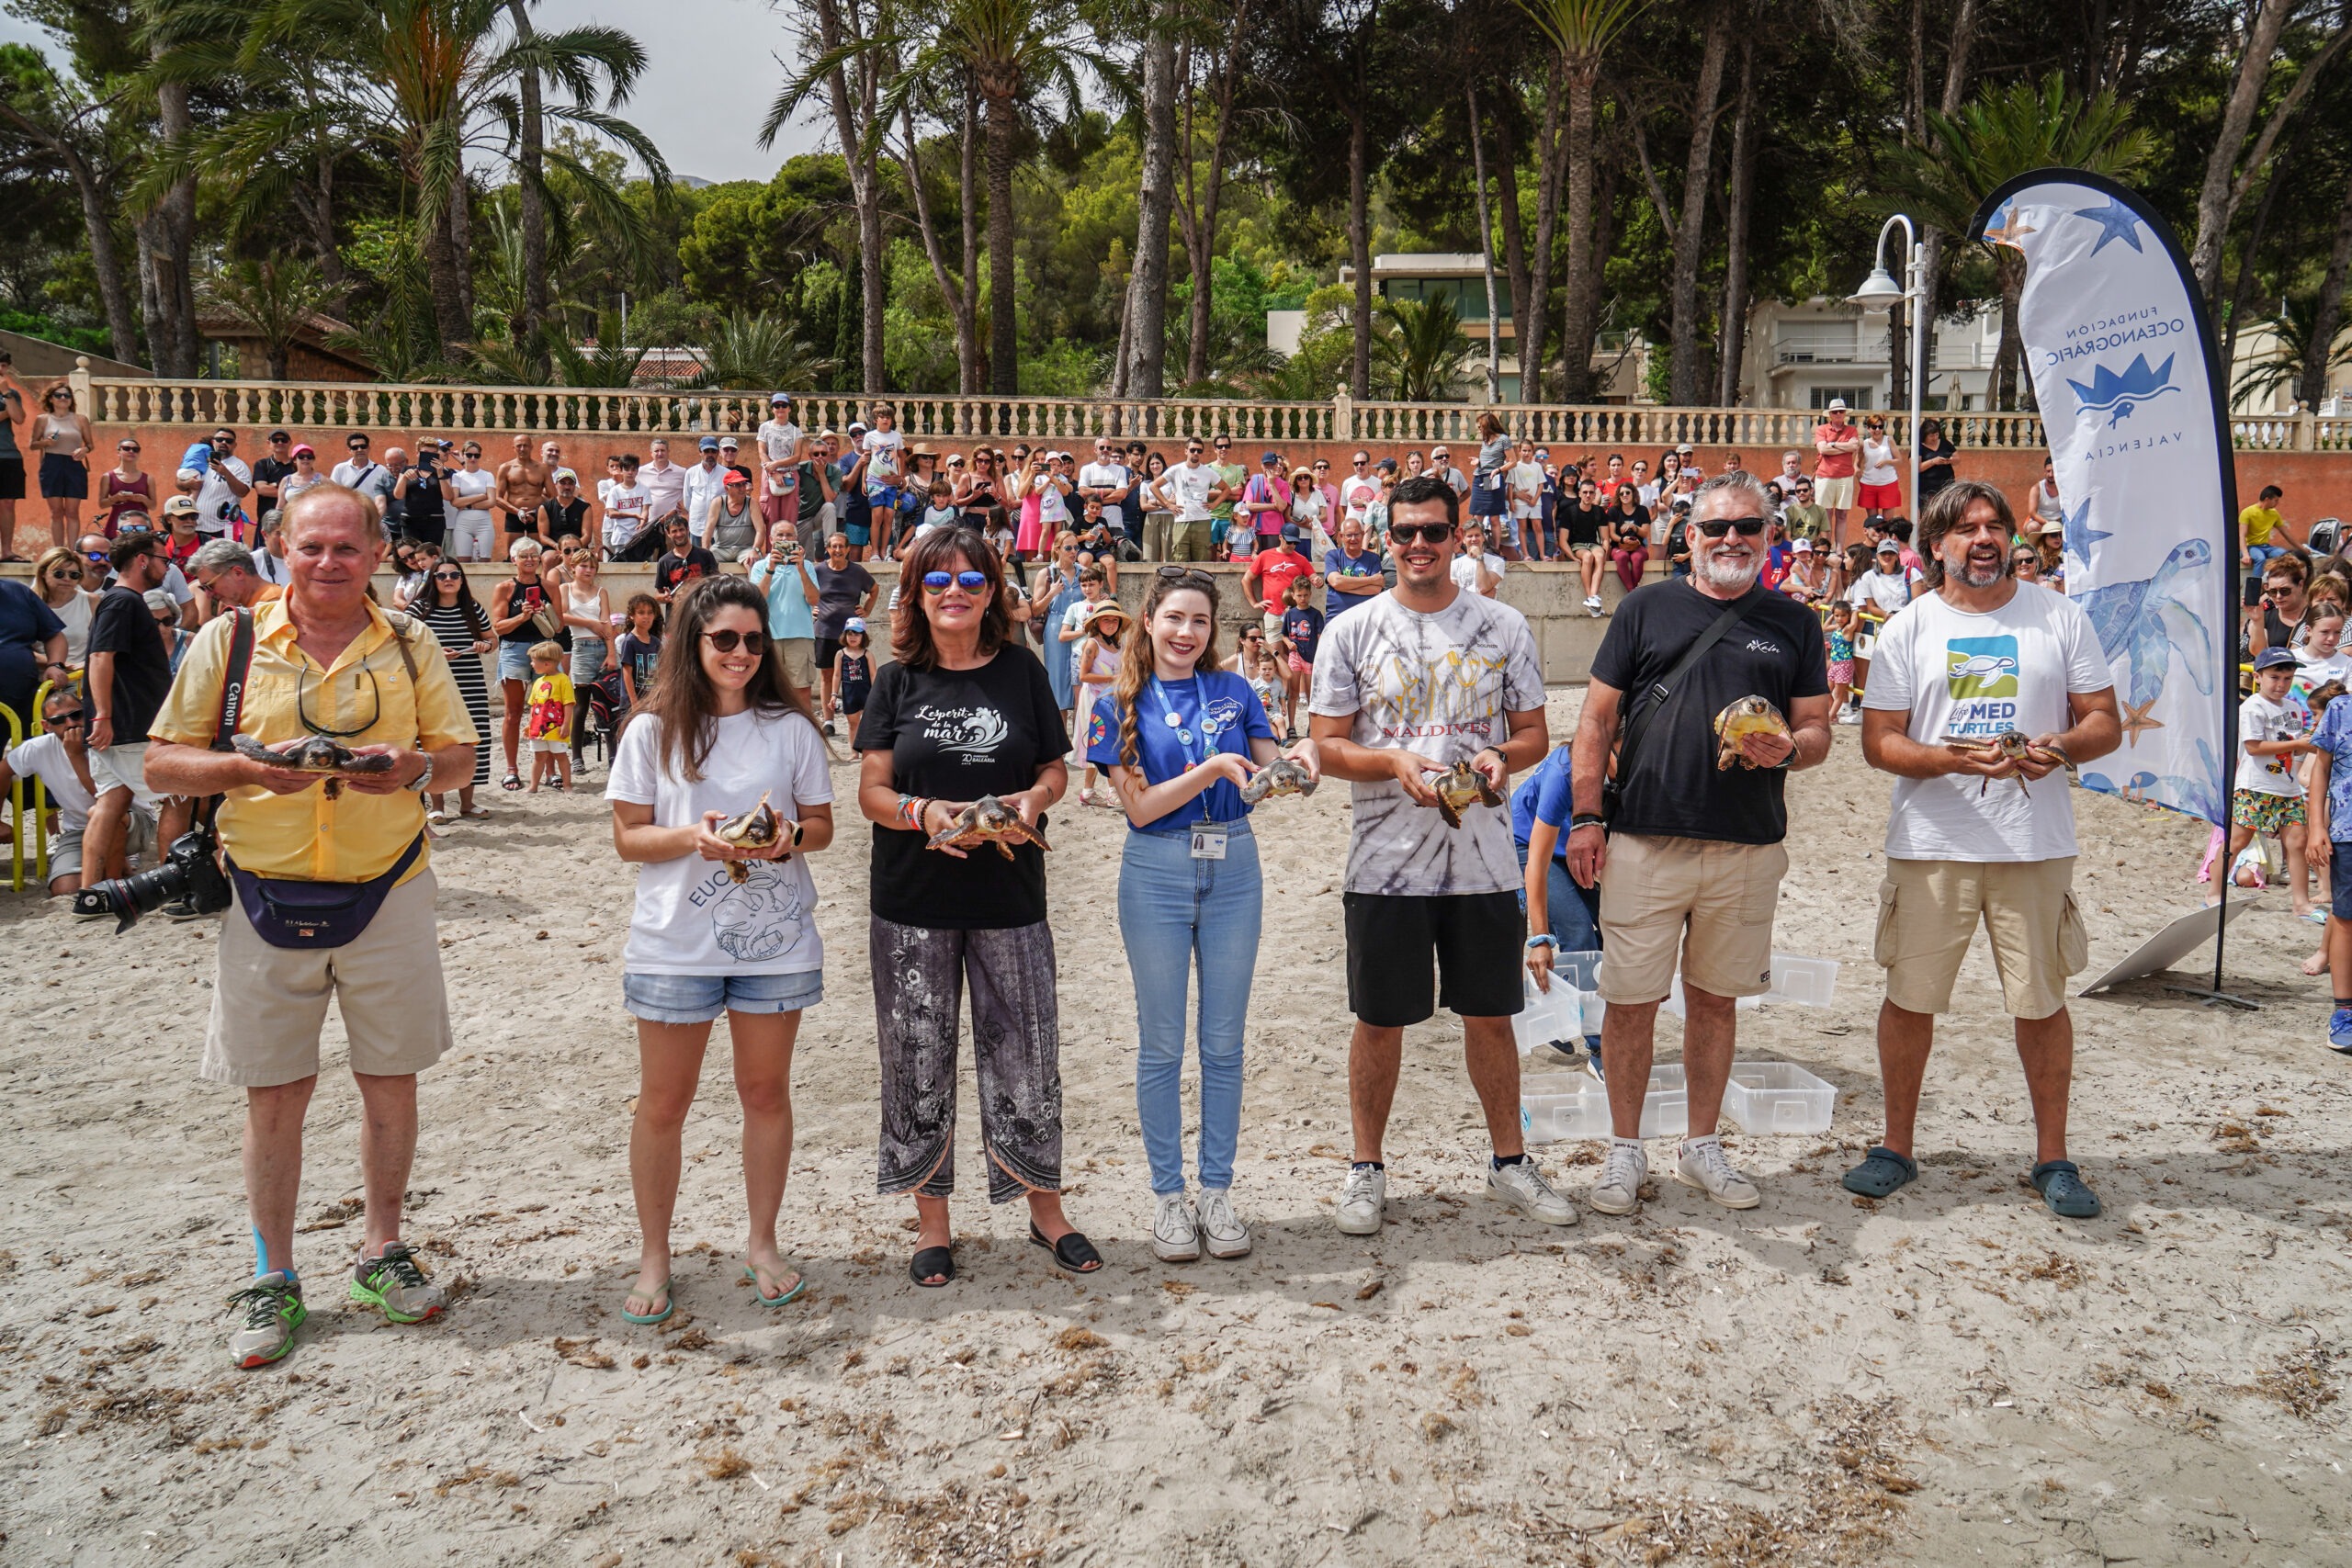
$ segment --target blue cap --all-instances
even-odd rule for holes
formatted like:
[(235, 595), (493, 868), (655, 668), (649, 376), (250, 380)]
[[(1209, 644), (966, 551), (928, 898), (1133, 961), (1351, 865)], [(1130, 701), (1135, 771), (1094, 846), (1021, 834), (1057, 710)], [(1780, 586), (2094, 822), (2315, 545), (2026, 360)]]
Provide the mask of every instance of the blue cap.
[(1280, 455), (1272, 451), (1267, 451), (1261, 455), (1261, 464), (1278, 464), (1281, 460)]
[(701, 438), (698, 445), (699, 450), (714, 452), (719, 450), (719, 444), (716, 437), (707, 435)]
[(2257, 672), (2274, 668), (2286, 667), (2299, 667), (2300, 661), (2290, 649), (2280, 647), (2267, 648), (2255, 658), (2254, 668)]
[(867, 632), (867, 624), (862, 617), (853, 616), (848, 618), (844, 624), (844, 631), (854, 631), (863, 634)]
[(788, 392), (778, 390), (771, 394), (770, 402), (772, 406), (778, 403), (792, 404), (793, 399)]

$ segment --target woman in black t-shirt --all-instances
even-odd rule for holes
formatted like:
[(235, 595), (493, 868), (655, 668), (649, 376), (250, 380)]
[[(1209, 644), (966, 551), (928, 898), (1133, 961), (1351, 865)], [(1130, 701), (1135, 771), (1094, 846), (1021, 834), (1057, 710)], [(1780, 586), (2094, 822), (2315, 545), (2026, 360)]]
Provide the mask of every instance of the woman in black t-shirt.
[[(870, 948), (881, 1071), (878, 1191), (913, 1194), (921, 1229), (910, 1272), (918, 1286), (943, 1286), (955, 1276), (950, 1227), (959, 997), (970, 986), (975, 1058), (991, 1201), (1027, 1196), (1031, 1239), (1075, 1274), (1100, 1269), (1100, 1253), (1065, 1218), (1060, 1201), (1062, 1141), (1056, 963), (1045, 900), (1044, 814), (1066, 791), (1069, 737), (1042, 664), (1012, 642), (1000, 560), (978, 533), (961, 525), (923, 534), (903, 564), (891, 637), (896, 661), (877, 673), (855, 739), (863, 753), (859, 805), (875, 826), (870, 865)], [(1014, 832), (992, 841), (967, 836), (931, 848), (966, 806), (987, 795), (1018, 814)]]
[(1622, 482), (1616, 489), (1611, 505), (1602, 518), (1610, 557), (1627, 593), (1640, 587), (1649, 558), (1648, 545), (1651, 518), (1648, 509), (1641, 504), (1634, 486)]

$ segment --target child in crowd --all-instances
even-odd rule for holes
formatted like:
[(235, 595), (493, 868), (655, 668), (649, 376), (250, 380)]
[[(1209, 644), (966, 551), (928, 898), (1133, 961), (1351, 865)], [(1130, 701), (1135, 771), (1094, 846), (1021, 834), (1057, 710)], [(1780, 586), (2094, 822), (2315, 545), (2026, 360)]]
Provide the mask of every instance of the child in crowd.
[(860, 716), (871, 692), (873, 672), (865, 621), (854, 615), (846, 621), (834, 669), (835, 683), (849, 747), (854, 751)]
[(2329, 872), (2332, 892), (2330, 917), (2326, 924), (2324, 948), (2335, 1001), (2326, 1043), (2338, 1052), (2352, 1055), (2352, 876), (2335, 876), (2335, 862), (2352, 853), (2352, 839), (2337, 842), (2334, 829), (2339, 822), (2352, 835), (2352, 704), (2314, 694), (2319, 722), (2303, 747), (2312, 755), (2303, 782), (2308, 787), (2307, 827), (2304, 846), (2308, 862)]
[(962, 514), (952, 503), (952, 488), (945, 477), (934, 477), (930, 480), (927, 491), (928, 501), (921, 520), (921, 529), (926, 533), (935, 528), (955, 526), (960, 520)]
[(549, 639), (532, 645), (528, 655), (535, 677), (528, 690), (525, 731), (534, 758), (528, 790), (537, 794), (545, 779), (556, 789), (568, 790), (571, 787), (571, 739), (576, 709), (576, 693), (568, 674), (562, 671), (567, 650)]
[(1068, 730), (1071, 735), (1082, 735), (1084, 722), (1091, 713), (1090, 704), (1100, 693), (1088, 694), (1080, 687), (1076, 679), (1078, 645), (1084, 637), (1096, 604), (1103, 601), (1109, 590), (1103, 567), (1091, 564), (1080, 567), (1078, 576), (1081, 598), (1067, 606), (1054, 643), (1048, 645), (1047, 657), (1063, 657), (1071, 674), (1071, 709)]
[(1854, 612), (1849, 604), (1838, 601), (1828, 605), (1824, 624), (1833, 708), (1839, 723), (1860, 723), (1858, 709), (1849, 717), (1848, 705), (1852, 695), (1855, 670), (1853, 637)]
[(2286, 649), (2266, 649), (2255, 660), (2256, 691), (2242, 704), (2239, 716), (2240, 758), (2233, 797), (2228, 858), (2230, 863), (2260, 835), (2278, 837), (2284, 850), (2288, 882), (2298, 917), (2323, 925), (2327, 917), (2309, 906), (2304, 868), (2307, 817), (2302, 784), (2295, 772), (2293, 758), (2310, 748), (2285, 705), (2297, 661)]
[(1279, 739), (1286, 741), (1292, 728), (1281, 712), (1289, 689), (1273, 652), (1261, 651), (1255, 658), (1249, 682), (1266, 712)]
[(641, 704), (651, 686), (662, 647), (662, 607), (651, 594), (640, 592), (632, 595), (624, 608), (628, 628), (615, 640), (613, 659), (619, 672), (625, 706), (620, 723)]
[(1311, 607), (1314, 579), (1302, 576), (1292, 581), (1286, 592), (1287, 605), (1281, 619), (1282, 635), (1286, 647), (1287, 677), (1283, 723), (1285, 734), (1295, 728), (1295, 708), (1300, 698), (1309, 693), (1316, 649), (1326, 619), (1322, 611)]
[[(1116, 600), (1102, 599), (1091, 604), (1085, 614), (1074, 667), (1077, 676), (1076, 714), (1091, 716), (1097, 701), (1109, 693), (1120, 669), (1125, 614)], [(1080, 804), (1121, 809), (1115, 795), (1106, 789), (1100, 797), (1096, 794), (1097, 769), (1091, 760), (1086, 765), (1079, 797)], [(1073, 727), (1072, 734), (1084, 732)]]

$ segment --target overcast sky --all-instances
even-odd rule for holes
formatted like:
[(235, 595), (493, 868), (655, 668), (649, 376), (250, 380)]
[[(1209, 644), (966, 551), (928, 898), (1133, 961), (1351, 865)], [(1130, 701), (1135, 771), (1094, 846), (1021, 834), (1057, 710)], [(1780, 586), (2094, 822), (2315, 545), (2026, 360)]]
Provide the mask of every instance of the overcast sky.
[[(676, 173), (713, 180), (767, 178), (786, 156), (816, 148), (823, 130), (813, 116), (785, 130), (771, 151), (757, 146), (757, 130), (785, 76), (776, 58), (788, 52), (790, 41), (785, 20), (766, 0), (539, 0), (534, 15), (541, 29), (553, 30), (594, 21), (620, 28), (635, 35), (647, 51), (648, 66), (623, 113), (650, 135)], [(28, 24), (0, 12), (0, 39), (47, 45), (47, 37)]]

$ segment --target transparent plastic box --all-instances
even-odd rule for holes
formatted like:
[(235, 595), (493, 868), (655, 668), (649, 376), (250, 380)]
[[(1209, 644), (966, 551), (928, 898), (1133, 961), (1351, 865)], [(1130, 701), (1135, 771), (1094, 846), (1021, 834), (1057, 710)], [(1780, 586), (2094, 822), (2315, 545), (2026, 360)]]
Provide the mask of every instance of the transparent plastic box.
[(1604, 955), (1600, 952), (1592, 950), (1577, 950), (1559, 953), (1554, 964), (1555, 974), (1566, 977), (1577, 990), (1589, 993), (1597, 989), (1599, 971)]
[[(1606, 1089), (1601, 1083), (1582, 1073), (1530, 1074), (1522, 1077), (1522, 1134), (1531, 1145), (1565, 1141), (1605, 1139), (1611, 1134)], [(1674, 1063), (1653, 1068), (1638, 1134), (1645, 1138), (1680, 1137), (1688, 1129), (1687, 1094), (1682, 1066)]]
[(1574, 1042), (1580, 1037), (1582, 1019), (1579, 993), (1572, 987), (1556, 978), (1548, 989), (1540, 989), (1532, 975), (1524, 982), (1522, 1010), (1510, 1020), (1515, 1043), (1522, 1055), (1555, 1041)]
[(1764, 999), (1815, 1007), (1830, 1006), (1839, 966), (1838, 961), (1777, 953), (1772, 956), (1770, 988)]
[(1781, 1062), (1735, 1062), (1726, 1089), (1724, 1110), (1747, 1134), (1819, 1134), (1831, 1128), (1837, 1089), (1797, 1065)]

